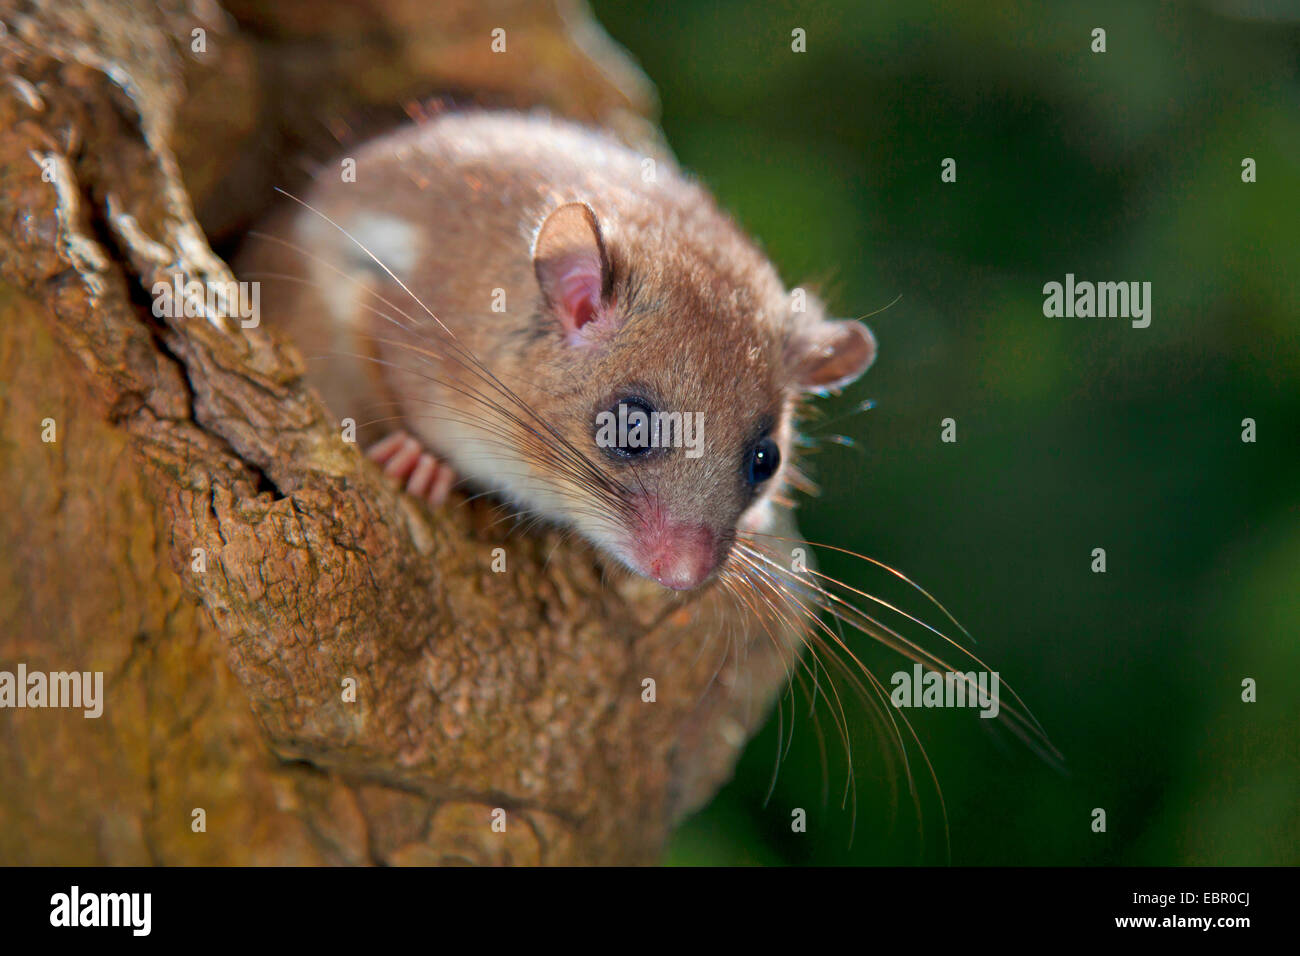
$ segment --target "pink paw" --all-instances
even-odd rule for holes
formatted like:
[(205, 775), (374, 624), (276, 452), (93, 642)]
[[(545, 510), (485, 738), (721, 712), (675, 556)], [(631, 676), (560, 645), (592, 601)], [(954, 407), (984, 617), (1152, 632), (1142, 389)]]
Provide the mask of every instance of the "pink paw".
[(452, 468), (427, 452), (422, 444), (408, 433), (399, 430), (387, 436), (366, 450), (367, 456), (382, 466), (385, 475), (403, 485), (406, 491), (436, 507), (445, 502), (456, 477)]

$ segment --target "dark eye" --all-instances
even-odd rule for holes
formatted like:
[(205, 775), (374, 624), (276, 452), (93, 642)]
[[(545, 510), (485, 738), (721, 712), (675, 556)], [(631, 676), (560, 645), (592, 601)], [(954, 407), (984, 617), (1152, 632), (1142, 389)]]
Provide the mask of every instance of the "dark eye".
[(750, 485), (756, 486), (770, 479), (780, 466), (780, 452), (776, 442), (769, 437), (763, 437), (749, 451), (745, 464), (745, 476)]
[(595, 438), (596, 444), (612, 457), (624, 459), (639, 457), (647, 454), (657, 447), (657, 417), (653, 406), (646, 400), (634, 397), (620, 399), (610, 410), (598, 413), (596, 420)]

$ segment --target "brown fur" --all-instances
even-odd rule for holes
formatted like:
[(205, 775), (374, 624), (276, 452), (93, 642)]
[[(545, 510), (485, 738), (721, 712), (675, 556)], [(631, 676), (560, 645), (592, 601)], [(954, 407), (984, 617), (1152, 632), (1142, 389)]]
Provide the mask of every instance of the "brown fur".
[[(741, 520), (762, 523), (761, 509), (791, 473), (794, 404), (810, 383), (801, 381), (826, 322), (815, 299), (797, 316), (772, 265), (699, 186), (659, 159), (654, 182), (643, 182), (641, 157), (602, 134), (544, 118), (489, 114), (450, 114), (369, 143), (356, 154), (356, 182), (324, 173), (305, 201), (357, 237), (381, 236), (376, 252), (446, 328), (446, 332), (344, 235), (307, 209), (297, 207), (271, 229), (348, 277), (283, 246), (262, 241), (243, 260), (248, 267), (300, 276), (301, 282), (265, 280), (264, 311), (269, 323), (287, 329), (309, 357), (310, 377), (335, 413), (362, 421), (396, 418), (464, 476), (549, 518), (569, 524), (626, 561), (629, 526), (648, 521), (643, 502), (651, 500), (675, 521), (702, 523), (715, 531), (724, 552)], [(585, 348), (567, 342), (538, 284), (531, 252), (536, 233), (550, 212), (570, 201), (586, 203), (596, 217), (612, 272), (612, 327)], [(629, 462), (612, 461), (593, 444), (593, 420), (630, 390), (649, 397), (658, 409), (704, 413), (704, 455), (693, 460), (678, 449)], [(743, 479), (742, 458), (766, 420), (782, 452), (783, 470), (755, 496)], [(483, 379), (455, 362), (447, 331), (534, 413), (535, 420), (511, 405), (520, 422), (478, 404), (459, 390), (472, 390), (508, 405)], [(593, 467), (640, 502), (621, 511), (576, 480), (556, 476), (556, 453), (580, 471)], [(505, 312), (491, 311), (494, 289), (505, 291)], [(362, 287), (387, 299), (411, 319), (370, 295), (354, 296)], [(362, 303), (385, 311), (406, 329), (371, 313)], [(398, 368), (362, 360), (366, 354)]]

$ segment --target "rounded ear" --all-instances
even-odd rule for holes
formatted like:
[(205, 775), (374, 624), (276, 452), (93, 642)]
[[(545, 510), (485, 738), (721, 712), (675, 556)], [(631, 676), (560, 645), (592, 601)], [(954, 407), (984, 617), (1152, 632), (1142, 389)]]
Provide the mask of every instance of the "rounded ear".
[(547, 216), (537, 234), (533, 248), (534, 270), (546, 303), (554, 312), (567, 336), (571, 336), (599, 314), (601, 307), (608, 302), (611, 280), (610, 267), (599, 224), (593, 211), (583, 202), (573, 202), (558, 207)]
[(870, 330), (860, 322), (853, 320), (829, 320), (821, 319), (795, 334), (789, 345), (789, 360), (793, 382), (800, 388), (809, 391), (824, 391), (842, 388), (858, 378), (872, 363), (876, 354), (876, 342)]

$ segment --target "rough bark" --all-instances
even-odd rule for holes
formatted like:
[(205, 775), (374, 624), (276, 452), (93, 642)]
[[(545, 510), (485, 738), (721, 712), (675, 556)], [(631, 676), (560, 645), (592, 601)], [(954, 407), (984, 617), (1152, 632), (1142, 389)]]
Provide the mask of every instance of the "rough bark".
[[(377, 0), (365, 4), (141, 3), (113, 0), (28, 5), (0, 2), (0, 414), (0, 669), (104, 671), (107, 700), (100, 720), (66, 710), (0, 710), (0, 863), (205, 863), (642, 862), (655, 860), (674, 821), (716, 790), (782, 679), (785, 662), (766, 632), (713, 591), (684, 600), (610, 570), (589, 548), (544, 531), (518, 535), (486, 501), (433, 514), (385, 485), (300, 382), (301, 358), (290, 346), (227, 321), (152, 318), (147, 290), (175, 274), (222, 282), (231, 276), (216, 253), (270, 204), (270, 185), (296, 186), (323, 130), (347, 138), (432, 93), (549, 109), (608, 125), (647, 148), (657, 148), (649, 85), (576, 6), (535, 1), (502, 4)], [(489, 31), (507, 29), (510, 60), (489, 54)], [(192, 30), (206, 29), (207, 53), (191, 52)], [(505, 548), (508, 572), (491, 570), (493, 548)], [(641, 700), (645, 677), (657, 681), (657, 702)], [(505, 833), (491, 828), (493, 809), (506, 810)], [(356, 679), (357, 701), (344, 700), (344, 678)], [(206, 831), (193, 832), (194, 809), (206, 811)], [(206, 554), (206, 571), (194, 571), (195, 548)], [(58, 440), (41, 441), (47, 418)]]

